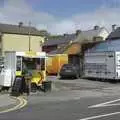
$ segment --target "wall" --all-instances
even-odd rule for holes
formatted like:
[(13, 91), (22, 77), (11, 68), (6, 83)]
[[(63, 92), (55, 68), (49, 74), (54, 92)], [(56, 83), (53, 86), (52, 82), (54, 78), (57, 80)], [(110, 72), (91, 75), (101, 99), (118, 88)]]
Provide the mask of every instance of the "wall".
[[(2, 45), (3, 49), (3, 53), (5, 51), (28, 51), (29, 49), (29, 37), (28, 35), (24, 35), (10, 34), (4, 34), (3, 37), (3, 47)], [(38, 36), (31, 36), (31, 50), (37, 52), (41, 51), (40, 41), (44, 41), (44, 37)]]
[(69, 46), (65, 51), (64, 53), (67, 54), (79, 54), (81, 51), (81, 44), (77, 42), (78, 43), (74, 43)]
[(109, 33), (108, 34), (107, 30), (103, 29), (99, 35), (99, 36), (103, 37), (103, 41), (104, 40), (108, 37)]

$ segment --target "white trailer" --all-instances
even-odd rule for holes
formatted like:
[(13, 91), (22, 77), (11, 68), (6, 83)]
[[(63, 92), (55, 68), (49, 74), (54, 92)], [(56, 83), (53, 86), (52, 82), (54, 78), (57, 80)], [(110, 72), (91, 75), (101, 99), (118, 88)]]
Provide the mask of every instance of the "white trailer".
[(85, 53), (84, 62), (84, 77), (91, 78), (107, 79), (119, 80), (120, 78), (120, 53), (119, 51), (115, 52), (107, 51), (109, 52), (97, 52), (89, 53)]

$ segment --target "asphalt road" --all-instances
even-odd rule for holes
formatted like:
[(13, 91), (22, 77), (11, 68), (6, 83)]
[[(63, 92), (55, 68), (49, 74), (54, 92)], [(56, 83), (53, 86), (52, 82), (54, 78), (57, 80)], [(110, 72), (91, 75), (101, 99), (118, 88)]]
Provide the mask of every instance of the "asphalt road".
[[(57, 83), (57, 87), (59, 85), (60, 90), (56, 89), (50, 93), (39, 93), (33, 94), (27, 98), (28, 100), (28, 104), (25, 108), (16, 111), (3, 114), (0, 115), (0, 120), (119, 120), (120, 118), (120, 88), (119, 90), (120, 83), (116, 84), (107, 83), (95, 81), (91, 81), (77, 80), (75, 81), (61, 81)], [(64, 90), (63, 87), (63, 82), (65, 85)], [(60, 88), (60, 83), (62, 84), (61, 89)], [(76, 85), (77, 85), (77, 89), (75, 89)], [(72, 84), (72, 83), (76, 83), (76, 84)]]

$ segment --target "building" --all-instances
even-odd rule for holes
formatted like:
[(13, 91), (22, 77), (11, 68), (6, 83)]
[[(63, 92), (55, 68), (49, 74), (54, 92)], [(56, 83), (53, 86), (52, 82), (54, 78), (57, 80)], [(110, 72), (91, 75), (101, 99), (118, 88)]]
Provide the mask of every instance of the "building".
[(116, 51), (120, 51), (120, 27), (118, 27), (112, 31), (107, 38), (106, 41), (100, 43), (96, 45), (90, 49), (85, 52), (101, 52)]
[(107, 40), (113, 40), (120, 39), (120, 27), (118, 27), (112, 31), (107, 38)]
[(51, 46), (55, 44), (56, 44), (55, 50), (53, 49), (52, 51), (52, 48), (50, 53), (57, 54), (63, 53), (68, 54), (79, 54), (85, 51), (86, 50), (88, 49), (86, 48), (90, 48), (99, 43), (105, 41), (109, 34), (109, 33), (106, 28), (97, 26), (96, 25), (93, 29), (85, 31), (77, 30), (76, 33), (72, 34), (72, 38), (70, 35), (67, 35), (66, 39), (64, 36), (63, 38), (58, 40), (56, 38), (53, 42), (53, 40), (48, 41), (48, 43), (51, 43)]
[(85, 49), (87, 45), (89, 47), (88, 45), (89, 43), (91, 48), (94, 44), (104, 41), (105, 41), (109, 34), (109, 33), (106, 28), (97, 26), (94, 26), (94, 28), (90, 30), (85, 31), (77, 30), (76, 33), (70, 34), (66, 34), (59, 36), (52, 36), (48, 37), (48, 40), (44, 43), (43, 47), (43, 51), (46, 51), (48, 53), (55, 54), (59, 54), (63, 53), (68, 54), (74, 54), (78, 52), (79, 51), (80, 53), (83, 47), (83, 45)]
[(83, 67), (83, 61), (84, 51), (85, 51), (89, 48), (91, 48), (97, 44), (101, 42), (105, 41), (109, 34), (109, 32), (103, 27), (95, 26), (93, 29), (85, 31), (77, 30), (76, 33), (72, 34), (70, 34), (66, 35), (66, 34), (62, 36), (58, 36), (54, 37), (54, 40), (53, 37), (49, 38), (48, 41), (45, 42), (44, 46), (44, 50), (50, 54), (67, 54), (68, 56), (68, 62), (74, 64), (78, 64), (76, 65), (80, 66), (81, 75), (82, 75)]
[(105, 41), (109, 34), (109, 33), (106, 28), (97, 26), (94, 26), (94, 28), (86, 31), (80, 31), (76, 40), (74, 41), (76, 42), (83, 43), (96, 42), (101, 41)]
[(101, 28), (97, 26), (95, 26), (94, 29), (93, 29), (86, 31), (77, 31), (78, 34), (76, 39), (71, 44), (67, 46), (64, 52), (64, 54), (68, 54), (68, 59), (69, 63), (76, 64), (80, 67), (79, 70), (80, 68), (80, 73), (81, 77), (83, 73), (83, 68), (84, 64), (83, 66), (84, 56), (84, 52), (89, 49), (102, 42), (105, 41), (109, 34), (109, 32), (104, 28), (103, 27)]
[(74, 41), (76, 37), (76, 34), (63, 34), (65, 35), (55, 36), (49, 36), (47, 41), (44, 43), (43, 47), (43, 51), (48, 52), (46, 53), (50, 53), (50, 52), (59, 54), (63, 52), (64, 52), (64, 48), (68, 45), (72, 43), (73, 39)]
[(47, 34), (48, 33), (44, 31), (40, 31), (35, 28), (36, 27), (23, 26), (23, 23), (19, 23), (18, 25), (2, 24), (0, 24), (0, 53), (4, 53), (4, 51), (27, 51), (29, 50), (37, 52), (41, 51), (41, 45), (44, 41), (45, 37)]

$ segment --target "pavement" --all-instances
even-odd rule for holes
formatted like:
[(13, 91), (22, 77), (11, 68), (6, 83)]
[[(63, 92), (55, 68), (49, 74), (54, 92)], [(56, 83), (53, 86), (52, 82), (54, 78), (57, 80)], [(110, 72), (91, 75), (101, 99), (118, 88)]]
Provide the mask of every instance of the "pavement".
[(28, 103), (24, 100), (26, 99), (22, 97), (15, 97), (11, 96), (8, 94), (0, 94), (0, 114), (8, 112), (14, 111), (21, 108), (25, 106), (25, 104), (26, 104)]
[(12, 106), (17, 104), (17, 100), (12, 98), (9, 94), (0, 94), (0, 109), (4, 107)]

